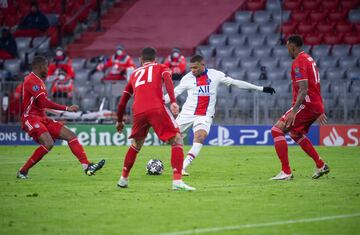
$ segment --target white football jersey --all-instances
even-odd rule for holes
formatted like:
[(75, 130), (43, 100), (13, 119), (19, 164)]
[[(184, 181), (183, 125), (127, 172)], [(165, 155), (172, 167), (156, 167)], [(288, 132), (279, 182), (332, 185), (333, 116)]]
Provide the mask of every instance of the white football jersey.
[[(185, 91), (187, 91), (187, 98), (182, 108), (180, 115), (184, 116), (187, 115), (195, 115), (213, 117), (215, 112), (215, 108), (217, 93), (217, 88), (220, 83), (222, 83), (228, 86), (233, 85), (239, 88), (257, 90), (262, 91), (263, 87), (254, 85), (243, 81), (237, 80), (227, 76), (223, 72), (213, 69), (206, 69), (204, 73), (200, 76), (196, 77), (190, 72), (185, 75), (181, 80), (179, 85), (175, 89), (175, 95), (176, 97)], [(168, 95), (166, 95), (165, 100), (168, 104), (169, 100)]]

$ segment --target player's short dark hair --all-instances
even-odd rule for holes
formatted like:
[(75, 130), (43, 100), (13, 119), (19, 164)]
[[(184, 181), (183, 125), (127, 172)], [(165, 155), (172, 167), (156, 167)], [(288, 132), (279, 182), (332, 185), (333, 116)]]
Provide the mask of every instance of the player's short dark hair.
[(289, 35), (288, 42), (289, 43), (291, 43), (295, 45), (296, 47), (301, 48), (303, 44), (303, 40), (301, 36), (299, 35), (291, 35), (290, 37)]
[(43, 65), (47, 65), (48, 61), (46, 57), (42, 56), (35, 56), (32, 61), (32, 68), (33, 68)]
[(197, 55), (192, 56), (190, 60), (191, 63), (201, 62), (205, 59), (200, 55), (196, 54)]
[(147, 61), (154, 61), (156, 57), (156, 49), (151, 47), (146, 47), (142, 49), (141, 56), (142, 60)]

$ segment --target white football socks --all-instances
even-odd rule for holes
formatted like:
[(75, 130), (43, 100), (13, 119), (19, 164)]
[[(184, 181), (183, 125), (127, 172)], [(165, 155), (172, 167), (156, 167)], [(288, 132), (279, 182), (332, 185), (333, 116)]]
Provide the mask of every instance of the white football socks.
[(186, 157), (184, 160), (183, 165), (183, 169), (186, 170), (187, 168), (199, 153), (203, 145), (204, 144), (198, 143), (193, 143), (193, 144)]

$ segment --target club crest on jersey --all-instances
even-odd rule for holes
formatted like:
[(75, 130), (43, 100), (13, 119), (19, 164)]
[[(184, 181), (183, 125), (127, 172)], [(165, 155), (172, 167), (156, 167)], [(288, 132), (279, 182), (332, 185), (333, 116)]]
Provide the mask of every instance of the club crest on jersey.
[(295, 78), (302, 78), (302, 73), (301, 75), (300, 70), (298, 67), (294, 69), (295, 74)]
[(40, 90), (40, 87), (38, 85), (34, 85), (32, 88), (34, 92), (35, 91), (36, 92)]
[(36, 128), (40, 128), (40, 126), (37, 122), (34, 126)]

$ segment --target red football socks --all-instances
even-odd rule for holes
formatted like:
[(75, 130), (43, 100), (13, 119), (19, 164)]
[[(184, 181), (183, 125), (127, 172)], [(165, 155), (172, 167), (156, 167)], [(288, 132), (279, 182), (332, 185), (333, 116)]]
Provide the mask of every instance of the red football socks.
[(305, 153), (313, 159), (317, 167), (318, 168), (319, 168), (323, 167), (324, 163), (315, 149), (311, 142), (306, 136), (302, 135), (303, 136), (293, 137), (292, 137), (301, 147)]
[(130, 171), (133, 166), (134, 163), (136, 159), (137, 153), (138, 155), (139, 150), (135, 148), (135, 147), (131, 145), (129, 148), (124, 160), (124, 164), (122, 172), (122, 176), (125, 178), (127, 178), (129, 175)]
[(88, 164), (90, 163), (87, 158), (86, 154), (83, 147), (79, 142), (77, 138), (75, 138), (69, 141), (68, 140), (68, 145), (70, 148), (72, 152), (77, 158), (80, 162), (80, 163), (84, 165), (84, 164)]
[(280, 160), (282, 165), (282, 171), (287, 174), (291, 174), (291, 170), (289, 165), (288, 154), (288, 145), (286, 141), (284, 132), (282, 130), (275, 126), (273, 126), (271, 130), (272, 136), (273, 136), (275, 149)]
[(177, 145), (172, 145), (171, 150), (171, 163), (173, 170), (173, 180), (181, 180), (182, 176), (183, 160), (184, 159), (183, 146), (179, 144), (175, 144)]
[(30, 168), (32, 167), (43, 158), (44, 155), (48, 153), (48, 149), (44, 146), (42, 145), (36, 149), (32, 155), (27, 161), (24, 165), (20, 170), (20, 172), (25, 173), (27, 173)]

